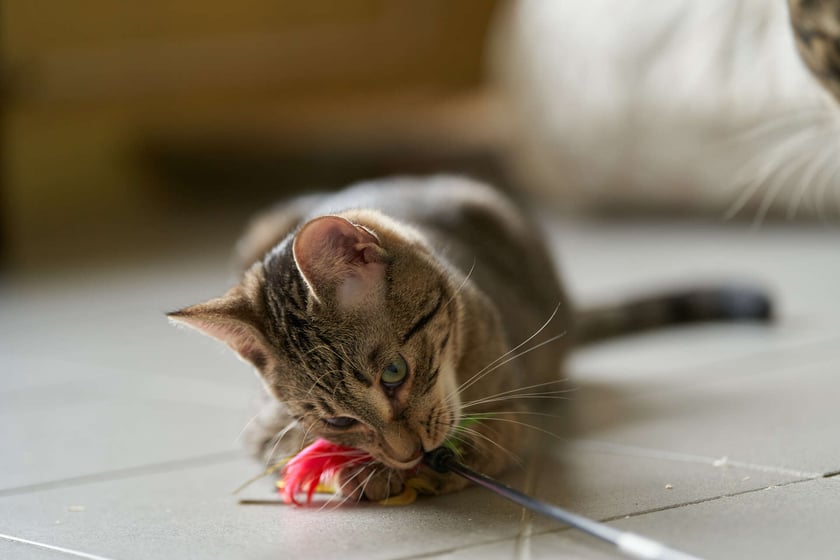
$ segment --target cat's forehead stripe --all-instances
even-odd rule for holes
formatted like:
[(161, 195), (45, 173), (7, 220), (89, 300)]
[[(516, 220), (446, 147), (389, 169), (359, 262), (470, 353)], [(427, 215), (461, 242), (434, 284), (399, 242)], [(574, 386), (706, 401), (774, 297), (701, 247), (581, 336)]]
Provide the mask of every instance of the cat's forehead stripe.
[(411, 326), (402, 337), (402, 343), (404, 344), (409, 340), (427, 324), (431, 321), (440, 310), (443, 304), (443, 290), (441, 289), (438, 293), (433, 305), (429, 310), (424, 312)]
[(354, 368), (353, 367), (352, 372), (355, 379), (367, 387), (372, 386), (372, 380), (362, 372)]

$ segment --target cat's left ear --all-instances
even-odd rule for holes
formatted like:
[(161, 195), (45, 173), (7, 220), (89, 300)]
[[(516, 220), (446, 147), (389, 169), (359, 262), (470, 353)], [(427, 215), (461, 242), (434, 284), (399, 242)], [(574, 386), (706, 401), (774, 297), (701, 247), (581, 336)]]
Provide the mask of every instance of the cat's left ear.
[(339, 216), (322, 216), (305, 223), (295, 236), (293, 247), (295, 263), (315, 298), (321, 301), (332, 297), (341, 307), (354, 307), (369, 301), (380, 294), (384, 286), (385, 268), (385, 252), (376, 236), (367, 229)]
[(174, 323), (188, 326), (225, 343), (244, 359), (259, 369), (263, 368), (268, 360), (268, 346), (263, 335), (259, 316), (242, 286), (236, 286), (220, 297), (176, 311), (168, 313), (167, 317)]

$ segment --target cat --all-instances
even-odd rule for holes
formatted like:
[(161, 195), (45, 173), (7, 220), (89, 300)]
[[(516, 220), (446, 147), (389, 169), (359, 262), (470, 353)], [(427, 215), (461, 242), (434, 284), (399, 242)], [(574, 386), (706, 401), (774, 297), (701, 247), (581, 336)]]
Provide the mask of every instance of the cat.
[(529, 395), (552, 396), (562, 391), (563, 359), (574, 345), (606, 336), (683, 321), (770, 317), (769, 302), (761, 293), (709, 290), (637, 301), (631, 304), (576, 313), (568, 298), (539, 228), (526, 212), (490, 186), (457, 176), (391, 178), (357, 184), (337, 193), (299, 197), (256, 218), (237, 247), (244, 270), (241, 281), (223, 296), (170, 313), (170, 319), (223, 341), (258, 370), (266, 390), (265, 406), (248, 431), (252, 451), (268, 460), (291, 454), (318, 437), (367, 452), (375, 461), (339, 472), (338, 481), (344, 496), (377, 500), (399, 493), (408, 474), (421, 477), (436, 494), (461, 489), (467, 482), (453, 474), (440, 474), (420, 464), (423, 454), (445, 444), (455, 445), (463, 463), (493, 476), (507, 469), (526, 439), (520, 414), (528, 410)]
[(773, 217), (833, 220), (840, 218), (840, 97), (840, 0), (673, 0), (665, 3), (642, 0), (557, 0), (549, 2), (508, 2), (498, 18), (490, 53), (494, 92), (499, 92), (510, 127), (505, 160), (519, 190), (527, 190), (564, 210), (573, 205), (590, 210), (620, 212), (701, 213), (715, 218), (752, 220), (756, 226)]

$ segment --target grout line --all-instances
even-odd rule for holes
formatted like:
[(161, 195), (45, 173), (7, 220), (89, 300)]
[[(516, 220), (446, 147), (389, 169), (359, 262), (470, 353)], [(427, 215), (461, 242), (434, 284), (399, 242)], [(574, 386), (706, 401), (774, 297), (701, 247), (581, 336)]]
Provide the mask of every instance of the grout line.
[(508, 542), (515, 543), (516, 536), (508, 536), (510, 537), (499, 538), (462, 545), (453, 546), (445, 549), (416, 553), (406, 556), (398, 556), (393, 558), (393, 560), (414, 560), (433, 559), (441, 556), (475, 548), (490, 545)]
[(802, 483), (813, 482), (815, 478), (810, 478), (791, 481), (758, 488), (749, 489), (737, 492), (731, 493), (670, 505), (653, 508), (628, 514), (610, 517), (599, 520), (605, 523), (625, 519), (691, 506), (714, 502), (722, 499), (738, 497), (745, 495), (798, 484)]
[(812, 472), (731, 460), (727, 456), (717, 458), (663, 450), (633, 446), (593, 440), (576, 440), (571, 444), (584, 450), (619, 455), (642, 457), (690, 463), (705, 464), (715, 466), (729, 466), (769, 473), (786, 475), (804, 479), (814, 479), (828, 476), (821, 473)]
[[(797, 480), (715, 496), (633, 512), (628, 514), (622, 514), (598, 519), (599, 522), (608, 523), (670, 510), (673, 510), (716, 501), (727, 498), (732, 498), (768, 490), (774, 488), (779, 488), (802, 483), (812, 482), (822, 477)], [(414, 560), (431, 559), (448, 554), (477, 547), (510, 541), (515, 543), (517, 537), (508, 537), (473, 543), (465, 546), (456, 546), (441, 550), (425, 552), (401, 557), (395, 557), (395, 560)], [(570, 531), (575, 532), (574, 528), (563, 525), (561, 527), (541, 530), (534, 532), (530, 536), (537, 536)]]
[[(533, 523), (534, 515), (529, 509), (522, 507), (519, 528), (514, 541), (514, 556), (515, 560), (529, 560), (531, 557), (531, 539), (533, 532)], [(540, 468), (543, 461), (531, 460), (528, 468), (526, 474), (523, 491), (528, 494), (533, 495), (536, 489)]]
[(0, 539), (4, 539), (10, 541), (34, 546), (67, 554), (89, 560), (113, 560), (102, 556), (86, 553), (58, 546), (51, 545), (0, 533)]
[[(713, 502), (728, 498), (734, 498), (754, 493), (763, 492), (772, 489), (785, 487), (803, 483), (814, 482), (815, 478), (809, 478), (780, 483), (765, 487), (750, 489), (737, 492), (704, 498), (682, 503), (663, 506), (635, 512), (598, 519), (600, 523), (609, 523), (656, 513)], [(558, 528), (539, 531), (533, 534), (538, 536), (556, 533), (571, 532), (577, 531), (573, 528), (565, 525)], [(468, 549), (488, 543), (477, 543), (463, 548)], [(419, 556), (416, 558), (424, 558), (424, 556)], [(435, 556), (429, 553), (429, 557)], [(412, 560), (410, 559), (400, 559), (403, 560)], [(461, 550), (461, 548), (452, 550)]]
[(183, 459), (151, 464), (97, 473), (4, 489), (0, 489), (0, 498), (10, 496), (43, 491), (85, 484), (118, 480), (149, 474), (155, 474), (173, 471), (196, 466), (224, 463), (240, 458), (241, 454), (237, 451), (227, 451)]

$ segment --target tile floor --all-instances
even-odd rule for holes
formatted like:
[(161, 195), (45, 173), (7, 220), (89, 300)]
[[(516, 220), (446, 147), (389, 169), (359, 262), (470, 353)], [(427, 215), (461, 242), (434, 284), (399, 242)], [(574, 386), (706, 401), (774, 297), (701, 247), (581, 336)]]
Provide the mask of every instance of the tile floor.
[[(238, 451), (237, 436), (250, 417), (256, 380), (247, 368), (210, 340), (169, 327), (161, 312), (217, 294), (229, 283), (224, 252), (185, 252), (182, 256), (113, 269), (74, 271), (5, 279), (0, 293), (0, 559), (133, 559), (320, 558), (365, 559), (452, 558), (620, 558), (614, 551), (580, 534), (529, 514), (479, 489), (420, 501), (408, 507), (357, 506), (299, 510), (271, 503), (240, 505), (230, 491), (261, 469)], [(840, 239), (835, 228), (769, 225), (754, 233), (745, 227), (678, 223), (636, 224), (561, 223), (550, 228), (572, 292), (583, 302), (698, 279), (734, 278), (761, 282), (775, 294), (781, 320), (774, 326), (707, 325), (633, 337), (581, 351), (570, 363), (577, 390), (553, 428), (562, 436), (539, 460), (509, 474), (507, 481), (575, 511), (657, 539), (702, 558), (840, 558), (840, 476), (840, 364)], [(252, 500), (273, 500), (269, 480), (252, 485), (243, 495)]]

